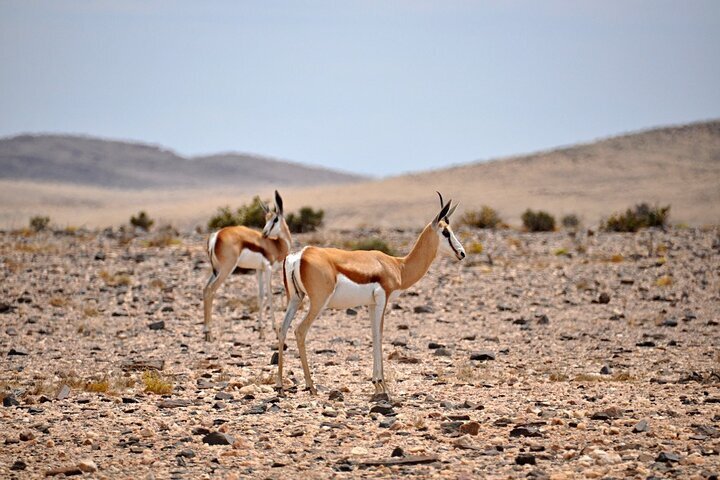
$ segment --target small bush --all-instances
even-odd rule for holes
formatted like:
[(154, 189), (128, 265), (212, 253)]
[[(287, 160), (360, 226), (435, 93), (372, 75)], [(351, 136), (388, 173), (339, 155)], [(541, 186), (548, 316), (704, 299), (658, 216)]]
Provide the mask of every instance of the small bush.
[(381, 239), (377, 238), (367, 238), (349, 242), (345, 246), (351, 250), (364, 250), (368, 251), (377, 250), (385, 253), (389, 255), (393, 255), (393, 250), (388, 243)]
[(265, 214), (260, 197), (255, 196), (250, 204), (240, 206), (235, 212), (228, 206), (218, 208), (218, 213), (209, 220), (208, 227), (211, 231), (226, 227), (240, 225), (251, 227), (260, 228), (264, 227), (266, 221)]
[(30, 228), (36, 232), (43, 231), (48, 227), (50, 220), (49, 216), (33, 216), (29, 222)]
[(602, 229), (606, 231), (619, 232), (636, 232), (642, 228), (655, 227), (659, 227), (664, 228), (667, 224), (669, 217), (670, 206), (660, 207), (651, 207), (646, 203), (640, 203), (633, 208), (629, 208), (623, 213), (615, 213), (608, 218), (602, 225)]
[(160, 248), (182, 244), (178, 237), (179, 233), (175, 228), (170, 225), (167, 225), (160, 228), (155, 236), (149, 239), (144, 242), (145, 246), (150, 247), (156, 247)]
[(569, 229), (576, 229), (580, 226), (580, 221), (577, 215), (573, 214), (569, 214), (562, 217), (561, 222), (564, 228)]
[(103, 393), (108, 392), (109, 388), (109, 382), (106, 378), (98, 381), (90, 381), (85, 384), (84, 389), (86, 392)]
[(130, 224), (135, 227), (142, 229), (144, 231), (149, 231), (154, 223), (154, 220), (150, 219), (150, 218), (145, 211), (140, 211), (137, 216), (131, 216), (130, 220)]
[(460, 224), (476, 228), (487, 229), (494, 229), (500, 226), (502, 221), (496, 210), (484, 204), (479, 210), (474, 210), (466, 211), (460, 219)]
[(554, 231), (555, 227), (555, 218), (547, 212), (540, 210), (536, 212), (528, 209), (523, 213), (522, 218), (523, 224), (526, 229), (531, 232), (543, 232)]
[(468, 253), (473, 254), (481, 254), (483, 251), (483, 247), (482, 243), (478, 242), (472, 242), (468, 247), (467, 249)]
[(291, 232), (294, 233), (304, 233), (316, 231), (323, 224), (324, 211), (321, 209), (315, 210), (310, 207), (306, 206), (299, 209), (298, 214), (294, 213), (291, 213), (286, 216), (286, 221)]

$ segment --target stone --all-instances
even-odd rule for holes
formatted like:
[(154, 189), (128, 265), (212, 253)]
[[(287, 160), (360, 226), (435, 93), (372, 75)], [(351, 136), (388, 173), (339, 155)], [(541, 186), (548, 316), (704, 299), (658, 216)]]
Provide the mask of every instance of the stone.
[(623, 411), (616, 407), (610, 407), (604, 410), (594, 413), (590, 418), (593, 420), (604, 420), (617, 419), (622, 417)]
[(10, 395), (5, 396), (3, 399), (3, 406), (6, 407), (19, 406), (20, 402), (15, 398), (15, 396), (10, 394)]
[(633, 433), (637, 433), (648, 432), (649, 430), (649, 425), (647, 420), (643, 419), (636, 423), (634, 427), (633, 428)]
[(24, 461), (20, 460), (16, 460), (12, 465), (9, 470), (16, 471), (22, 471), (26, 469), (27, 465)]
[(400, 447), (395, 447), (391, 453), (391, 457), (402, 457), (405, 455), (404, 450)]
[(517, 426), (512, 429), (509, 433), (510, 437), (541, 437), (542, 435), (538, 428), (531, 426)]
[(22, 441), (28, 441), (33, 440), (35, 439), (35, 435), (31, 432), (27, 431), (29, 432), (26, 432), (20, 433), (19, 438)]
[(56, 395), (56, 400), (62, 400), (66, 399), (69, 395), (71, 390), (69, 386), (65, 384), (63, 384)]
[(446, 345), (439, 343), (433, 342), (429, 342), (428, 347), (428, 349), (434, 350), (440, 348), (444, 348)]
[(391, 404), (386, 402), (379, 402), (370, 409), (370, 413), (379, 413), (386, 416), (390, 415), (394, 415), (395, 413)]
[(470, 421), (460, 426), (460, 432), (466, 434), (474, 436), (478, 435), (480, 427), (479, 422), (475, 421)]
[(270, 365), (278, 365), (279, 361), (279, 351), (278, 353), (277, 351), (273, 353), (270, 361)]
[(7, 355), (10, 356), (26, 356), (29, 354), (28, 353), (22, 350), (14, 349), (16, 348), (12, 348), (8, 351)]
[(161, 321), (154, 322), (149, 324), (148, 327), (151, 330), (158, 331), (156, 330), (161, 330), (165, 329), (165, 324), (164, 320), (159, 320)]
[(357, 446), (352, 448), (350, 453), (353, 455), (366, 455), (368, 454), (368, 450), (366, 448), (359, 446)]
[(179, 408), (186, 407), (192, 405), (192, 401), (185, 399), (165, 399), (158, 402), (158, 408)]
[(600, 370), (600, 374), (605, 375), (611, 375), (612, 373), (612, 369), (607, 365), (603, 365), (603, 366)]
[(176, 457), (193, 458), (194, 458), (196, 454), (193, 450), (189, 449), (184, 449), (177, 453)]
[(601, 292), (597, 300), (597, 303), (602, 304), (607, 304), (609, 303), (611, 298), (609, 294), (606, 292)]
[(81, 459), (77, 466), (82, 472), (90, 473), (95, 472), (98, 470), (97, 464), (91, 459)]
[(64, 466), (66, 467), (61, 467), (45, 471), (45, 476), (52, 476), (63, 475), (67, 476), (82, 475), (83, 471), (76, 466)]
[(329, 400), (334, 401), (340, 401), (340, 402), (344, 401), (344, 397), (343, 392), (342, 392), (338, 390), (333, 390), (329, 392), (329, 397), (328, 395)]
[(346, 311), (346, 314), (350, 316), (357, 316), (358, 313), (357, 310), (356, 310), (352, 308), (348, 308)]
[(435, 349), (434, 354), (436, 356), (443, 356), (448, 357), (452, 356), (452, 353), (446, 348), (443, 347)]
[(669, 451), (662, 451), (655, 459), (656, 462), (665, 463), (676, 463), (680, 461), (680, 456), (673, 452)]
[(515, 463), (519, 465), (536, 465), (536, 458), (534, 455), (527, 453), (521, 453), (517, 455), (515, 459)]
[(233, 437), (227, 434), (219, 432), (211, 432), (203, 437), (202, 442), (209, 445), (232, 445), (235, 441)]
[(226, 392), (219, 392), (214, 396), (215, 400), (233, 400), (234, 396), (230, 393)]
[(487, 351), (480, 351), (478, 352), (472, 353), (470, 357), (470, 360), (482, 361), (495, 360), (495, 355), (493, 352)]
[(415, 465), (431, 463), (439, 461), (439, 457), (432, 455), (425, 456), (409, 456), (375, 460), (370, 460), (364, 461), (359, 464), (360, 467), (382, 466), (411, 465)]
[(423, 314), (432, 313), (435, 311), (434, 310), (431, 306), (427, 305), (422, 305), (418, 306), (415, 306), (412, 311), (416, 314)]

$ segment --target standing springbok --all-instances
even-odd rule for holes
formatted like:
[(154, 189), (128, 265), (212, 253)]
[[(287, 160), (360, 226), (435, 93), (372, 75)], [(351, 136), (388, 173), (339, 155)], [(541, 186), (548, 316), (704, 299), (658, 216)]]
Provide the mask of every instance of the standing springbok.
[(264, 301), (266, 297), (273, 328), (277, 332), (272, 299), (271, 276), (273, 264), (285, 260), (292, 243), (291, 234), (283, 214), (283, 202), (279, 193), (275, 190), (275, 208), (271, 210), (263, 202), (262, 206), (266, 213), (266, 223), (261, 233), (255, 230), (242, 226), (225, 227), (209, 236), (207, 249), (212, 269), (212, 273), (203, 291), (205, 341), (212, 341), (211, 328), (212, 305), (215, 293), (221, 284), (236, 267), (256, 270), (258, 286), (258, 327), (260, 338), (264, 340), (264, 324), (263, 319)]
[(373, 349), (373, 369), (372, 382), (375, 388), (375, 394), (387, 394), (383, 371), (382, 340), (384, 316), (388, 302), (420, 280), (425, 274), (436, 257), (439, 248), (453, 254), (459, 261), (465, 257), (465, 251), (451, 229), (448, 220), (458, 205), (450, 208), (451, 201), (444, 205), (440, 193), (441, 210), (431, 223), (425, 227), (408, 255), (404, 257), (394, 257), (378, 251), (348, 251), (331, 248), (305, 247), (302, 251), (289, 255), (283, 263), (283, 277), (288, 298), (288, 307), (279, 335), (277, 387), (282, 392), (283, 353), (284, 342), (291, 323), (306, 294), (310, 300), (309, 310), (296, 330), (296, 338), (307, 388), (312, 394), (316, 394), (307, 360), (305, 342), (307, 333), (313, 322), (326, 307), (340, 309), (368, 304), (371, 318)]

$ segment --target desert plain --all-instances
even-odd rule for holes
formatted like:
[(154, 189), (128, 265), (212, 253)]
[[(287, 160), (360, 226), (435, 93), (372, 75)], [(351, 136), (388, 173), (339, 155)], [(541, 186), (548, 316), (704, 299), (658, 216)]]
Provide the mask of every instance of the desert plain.
[[(201, 289), (209, 274), (204, 235), (187, 231), (168, 241), (157, 241), (156, 233), (129, 235), (117, 230), (68, 229), (35, 233), (7, 230), (1, 233), (0, 298), (0, 477), (21, 479), (72, 476), (95, 478), (531, 478), (718, 478), (720, 469), (720, 232), (717, 228), (672, 228), (627, 234), (592, 231), (537, 233), (457, 229), (469, 255), (463, 262), (439, 256), (425, 277), (390, 306), (384, 325), (383, 353), (391, 400), (373, 402), (371, 336), (366, 308), (323, 312), (308, 334), (309, 360), (319, 394), (306, 392), (292, 328), (287, 343), (285, 395), (274, 390), (276, 367), (271, 363), (277, 346), (268, 321), (265, 340), (258, 339), (254, 275), (234, 275), (220, 288), (214, 307), (216, 342), (203, 341)], [(410, 250), (417, 229), (351, 229), (294, 236), (294, 248), (307, 244), (342, 246), (349, 238), (374, 237), (385, 238), (400, 255)], [(276, 321), (283, 319), (284, 291), (277, 271), (273, 279)]]

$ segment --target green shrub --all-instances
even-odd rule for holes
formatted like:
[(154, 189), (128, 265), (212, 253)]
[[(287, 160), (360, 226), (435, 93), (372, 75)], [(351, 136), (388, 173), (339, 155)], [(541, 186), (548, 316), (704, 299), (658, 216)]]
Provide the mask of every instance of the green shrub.
[(569, 229), (576, 229), (580, 226), (580, 221), (577, 215), (573, 214), (570, 214), (563, 216), (561, 222), (564, 228)]
[(660, 207), (651, 207), (646, 203), (640, 203), (633, 208), (629, 208), (623, 213), (615, 213), (602, 223), (601, 228), (606, 231), (619, 232), (637, 232), (640, 228), (655, 227), (666, 227), (669, 217), (670, 206)]
[(323, 223), (324, 212), (322, 209), (314, 210), (310, 207), (307, 206), (300, 208), (297, 214), (291, 213), (286, 216), (286, 221), (291, 232), (294, 233), (304, 233), (316, 231)]
[(523, 213), (522, 218), (523, 224), (526, 229), (531, 232), (541, 232), (554, 231), (555, 227), (555, 218), (549, 213), (540, 210), (536, 212), (528, 209)]
[(149, 231), (154, 223), (154, 220), (150, 219), (150, 218), (145, 211), (140, 211), (137, 216), (131, 216), (130, 220), (130, 224), (135, 227), (139, 228), (145, 231)]
[(479, 210), (472, 210), (466, 211), (460, 219), (460, 224), (476, 228), (487, 229), (493, 229), (498, 227), (502, 221), (496, 210), (484, 204)]
[(30, 219), (29, 224), (31, 229), (37, 232), (44, 230), (48, 227), (50, 220), (49, 216), (34, 216)]
[(258, 228), (263, 228), (266, 222), (265, 212), (263, 208), (261, 199), (256, 195), (249, 205), (242, 205), (234, 212), (227, 206), (218, 208), (218, 213), (209, 220), (208, 227), (211, 230), (216, 230), (224, 227), (241, 225)]
[(377, 250), (383, 252), (389, 255), (393, 255), (395, 253), (388, 243), (381, 239), (377, 238), (365, 238), (357, 240), (348, 242), (344, 245), (351, 250), (368, 250), (366, 251)]

